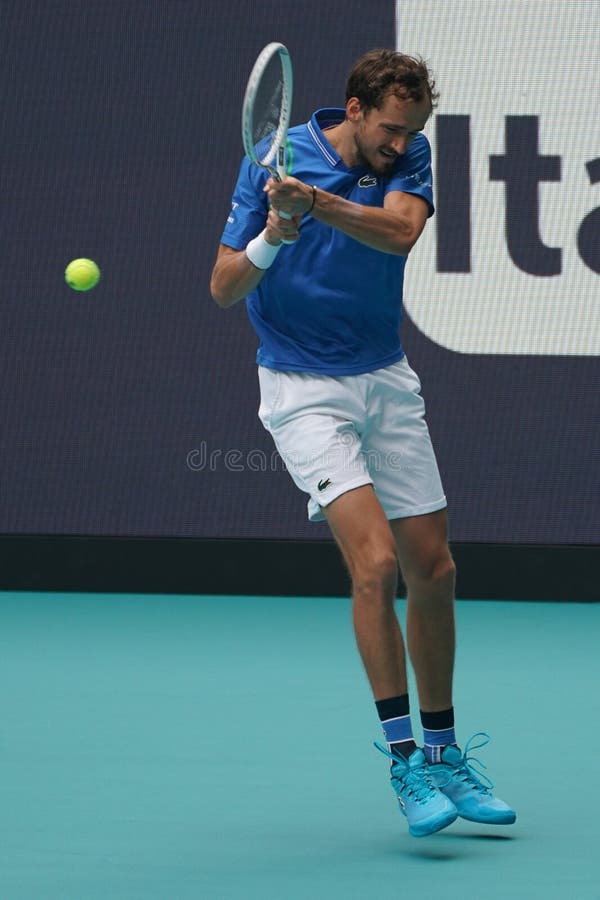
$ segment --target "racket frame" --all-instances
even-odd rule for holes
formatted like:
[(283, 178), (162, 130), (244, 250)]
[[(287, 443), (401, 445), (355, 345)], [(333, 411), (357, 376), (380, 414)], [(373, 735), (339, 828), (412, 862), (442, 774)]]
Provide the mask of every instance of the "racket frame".
[[(257, 58), (249, 77), (242, 106), (242, 138), (245, 152), (250, 161), (268, 170), (270, 175), (280, 182), (285, 178), (286, 172), (285, 150), (290, 119), (293, 89), (293, 72), (290, 54), (285, 45), (279, 42), (272, 42), (265, 46)], [(279, 56), (283, 79), (279, 121), (268, 151), (262, 159), (258, 158), (252, 129), (255, 100), (258, 86), (265, 70), (275, 55)]]

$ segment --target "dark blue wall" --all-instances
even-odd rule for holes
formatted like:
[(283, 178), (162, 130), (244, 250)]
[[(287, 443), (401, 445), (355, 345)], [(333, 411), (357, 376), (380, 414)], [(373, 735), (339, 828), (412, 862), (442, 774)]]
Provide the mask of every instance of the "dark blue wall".
[[(288, 44), (295, 66), (294, 124), (305, 120), (316, 106), (343, 105), (344, 78), (355, 57), (374, 46), (394, 46), (394, 3), (334, 2), (136, 2), (125, 0), (41, 2), (3, 2), (0, 34), (1, 126), (0, 175), (0, 408), (1, 414), (0, 533), (21, 534), (325, 539), (327, 529), (306, 522), (305, 502), (273, 455), (273, 448), (256, 417), (255, 340), (242, 306), (221, 312), (209, 298), (208, 281), (241, 152), (239, 117), (246, 77), (261, 46), (275, 38)], [(421, 376), (431, 427), (451, 507), (453, 541), (551, 544), (600, 542), (598, 359), (463, 356), (436, 346), (407, 321), (404, 335), (410, 360)], [(67, 262), (88, 255), (101, 265), (102, 281), (90, 294), (73, 293), (62, 280)]]

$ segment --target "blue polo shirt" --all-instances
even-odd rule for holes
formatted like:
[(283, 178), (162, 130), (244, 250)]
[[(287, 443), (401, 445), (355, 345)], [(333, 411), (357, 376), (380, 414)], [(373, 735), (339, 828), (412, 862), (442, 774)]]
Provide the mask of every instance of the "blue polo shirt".
[[(376, 370), (398, 361), (403, 355), (399, 332), (402, 314), (402, 291), (406, 258), (371, 249), (338, 230), (306, 215), (302, 220), (300, 240), (283, 247), (255, 290), (246, 298), (247, 312), (260, 341), (257, 356), (257, 364), (279, 370), (292, 370), (335, 375), (350, 375)], [(301, 181), (365, 206), (381, 207), (388, 191), (401, 191), (422, 196), (433, 214), (430, 142), (419, 132), (404, 155), (398, 158), (391, 173), (385, 177), (377, 176), (364, 167), (348, 168), (327, 140), (326, 129), (345, 120), (344, 109), (325, 109), (317, 111), (307, 124), (290, 129), (288, 137), (288, 172)], [(220, 241), (239, 251), (264, 228), (268, 211), (267, 198), (263, 188), (269, 174), (244, 158), (233, 195), (232, 209)]]

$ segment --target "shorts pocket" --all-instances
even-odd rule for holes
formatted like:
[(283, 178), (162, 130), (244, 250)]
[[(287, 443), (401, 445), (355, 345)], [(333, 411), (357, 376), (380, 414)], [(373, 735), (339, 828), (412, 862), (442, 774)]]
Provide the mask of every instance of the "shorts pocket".
[(258, 369), (260, 392), (260, 404), (258, 414), (260, 420), (266, 429), (270, 431), (272, 418), (279, 404), (281, 391), (281, 372), (260, 366)]

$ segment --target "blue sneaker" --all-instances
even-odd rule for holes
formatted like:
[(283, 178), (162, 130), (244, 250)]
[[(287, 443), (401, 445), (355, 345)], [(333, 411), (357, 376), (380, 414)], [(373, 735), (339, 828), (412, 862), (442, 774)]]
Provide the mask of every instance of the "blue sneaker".
[(451, 824), (457, 817), (457, 810), (453, 802), (436, 787), (431, 777), (425, 756), (421, 749), (414, 750), (408, 760), (401, 756), (394, 755), (379, 743), (375, 742), (377, 748), (392, 760), (391, 775), (391, 783), (399, 802), (400, 810), (407, 819), (410, 834), (417, 837), (429, 835), (438, 831)]
[[(485, 767), (481, 761), (468, 755), (470, 749), (483, 748), (491, 739), (486, 733), (480, 732), (470, 737), (463, 755), (457, 747), (451, 745), (444, 748), (440, 763), (430, 765), (431, 777), (442, 793), (452, 801), (461, 817), (473, 822), (493, 824), (513, 824), (516, 820), (516, 813), (503, 801), (493, 796), (492, 791), (494, 785), (483, 773), (474, 769), (472, 763)], [(479, 737), (485, 739), (472, 747), (472, 742)]]

